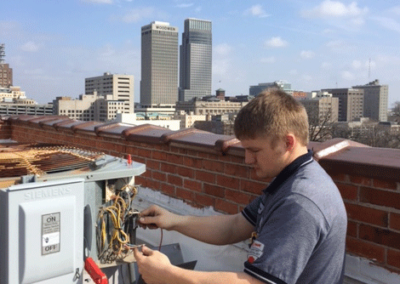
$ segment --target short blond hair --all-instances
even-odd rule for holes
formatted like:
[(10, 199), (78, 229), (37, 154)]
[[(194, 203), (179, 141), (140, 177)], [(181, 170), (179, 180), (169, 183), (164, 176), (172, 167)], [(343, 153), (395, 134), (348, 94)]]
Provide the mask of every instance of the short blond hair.
[(238, 139), (252, 139), (265, 136), (270, 137), (273, 145), (280, 139), (289, 133), (293, 133), (302, 145), (305, 146), (309, 143), (309, 130), (307, 113), (303, 105), (292, 97), (280, 89), (273, 88), (262, 92), (240, 110), (235, 120), (234, 129), (235, 134)]

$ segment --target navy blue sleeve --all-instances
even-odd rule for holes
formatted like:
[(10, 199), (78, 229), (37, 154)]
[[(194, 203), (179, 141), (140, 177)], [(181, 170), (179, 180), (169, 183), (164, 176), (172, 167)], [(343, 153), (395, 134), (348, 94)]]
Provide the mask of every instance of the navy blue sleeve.
[(254, 226), (256, 226), (257, 218), (257, 213), (259, 206), (260, 203), (262, 199), (261, 196), (259, 196), (246, 206), (242, 212), (242, 214), (246, 219), (246, 220)]

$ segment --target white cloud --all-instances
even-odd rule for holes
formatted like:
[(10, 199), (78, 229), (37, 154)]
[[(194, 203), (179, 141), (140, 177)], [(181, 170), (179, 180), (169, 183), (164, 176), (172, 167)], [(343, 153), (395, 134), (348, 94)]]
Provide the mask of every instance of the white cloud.
[(396, 15), (400, 15), (400, 6), (394, 6), (396, 7), (392, 7), (390, 10), (390, 12), (396, 14)]
[(220, 44), (214, 47), (214, 53), (218, 56), (226, 56), (231, 52), (232, 48), (231, 46), (225, 43), (221, 44)]
[(33, 41), (29, 41), (27, 42), (21, 46), (21, 50), (28, 52), (37, 52), (39, 50), (40, 46), (34, 42)]
[(288, 43), (280, 38), (281, 37), (273, 37), (270, 39), (265, 41), (264, 45), (268, 47), (283, 47), (287, 46)]
[[(143, 19), (150, 18), (155, 19), (153, 18), (164, 19), (168, 16), (164, 13), (162, 12), (158, 12), (152, 7), (144, 7), (146, 8), (133, 9), (129, 11), (124, 15), (120, 18), (120, 20), (126, 23), (135, 23), (140, 21)], [(114, 16), (114, 19), (119, 18)]]
[(361, 61), (357, 60), (353, 60), (352, 64), (351, 64), (353, 69), (354, 69), (356, 70), (361, 68), (362, 66), (362, 65)]
[(349, 71), (343, 71), (341, 74), (343, 79), (346, 80), (350, 81), (355, 80), (355, 75)]
[(312, 81), (313, 79), (313, 77), (311, 75), (305, 74), (303, 75), (302, 76), (302, 80), (307, 81)]
[(367, 7), (363, 8), (359, 8), (356, 2), (353, 2), (346, 6), (346, 5), (341, 2), (337, 1), (325, 0), (319, 5), (310, 10), (303, 10), (301, 13), (303, 17), (309, 17), (313, 18), (316, 17), (320, 18), (331, 17), (357, 17), (365, 15), (368, 11)]
[(309, 59), (313, 58), (315, 54), (313, 54), (315, 53), (311, 51), (307, 51), (303, 50), (302, 52), (301, 50), (300, 56), (305, 59)]
[(332, 40), (334, 41), (329, 41), (326, 45), (332, 52), (339, 53), (347, 53), (351, 52), (355, 50), (355, 46), (350, 44), (349, 43), (342, 40)]
[(383, 27), (387, 29), (395, 31), (400, 33), (400, 23), (395, 20), (391, 18), (383, 17), (372, 17), (372, 19), (376, 21)]
[(231, 46), (225, 43), (217, 45), (213, 49), (213, 63), (212, 70), (213, 76), (217, 75), (220, 79), (225, 77), (224, 76), (229, 76), (231, 69), (232, 71), (232, 66), (230, 56), (232, 50)]
[(298, 73), (299, 72), (295, 69), (293, 69), (289, 71), (289, 74), (292, 75), (297, 75)]
[(101, 4), (113, 4), (113, 0), (81, 0), (81, 1), (90, 3)]
[(323, 69), (330, 69), (332, 66), (333, 65), (329, 62), (322, 62), (321, 67)]
[(263, 9), (261, 5), (254, 5), (248, 9), (243, 13), (246, 15), (250, 15), (262, 18), (269, 17), (270, 15), (266, 13), (264, 9)]
[(201, 12), (202, 8), (203, 7), (200, 6), (196, 7), (195, 12)]
[(190, 7), (194, 5), (194, 3), (181, 3), (183, 4), (178, 4), (177, 7), (180, 8), (186, 8)]
[(263, 63), (273, 63), (277, 60), (274, 59), (276, 58), (272, 56), (271, 57), (267, 57), (261, 58), (260, 62)]

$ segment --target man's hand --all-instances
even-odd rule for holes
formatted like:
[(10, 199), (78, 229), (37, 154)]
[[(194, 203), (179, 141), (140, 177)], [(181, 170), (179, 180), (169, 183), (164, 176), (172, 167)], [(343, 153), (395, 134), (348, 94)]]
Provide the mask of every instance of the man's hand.
[(145, 246), (142, 247), (142, 252), (139, 251), (138, 248), (134, 248), (134, 255), (138, 266), (138, 270), (142, 277), (144, 281), (148, 284), (158, 284), (167, 283), (165, 277), (166, 273), (170, 270), (172, 266), (167, 256), (163, 254), (158, 251), (154, 251), (150, 249)]
[(172, 213), (155, 205), (153, 205), (140, 212), (139, 219), (139, 225), (143, 228), (147, 228), (154, 229), (159, 228), (169, 230), (171, 230), (175, 224), (179, 216)]

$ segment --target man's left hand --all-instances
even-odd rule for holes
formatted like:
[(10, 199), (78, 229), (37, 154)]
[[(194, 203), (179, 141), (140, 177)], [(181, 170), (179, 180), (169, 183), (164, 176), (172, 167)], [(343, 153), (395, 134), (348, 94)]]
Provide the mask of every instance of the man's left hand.
[(134, 248), (134, 255), (138, 266), (138, 270), (142, 277), (144, 281), (148, 284), (158, 284), (167, 283), (165, 278), (166, 274), (172, 266), (167, 256), (159, 251), (152, 250), (143, 245), (141, 253), (138, 248)]

